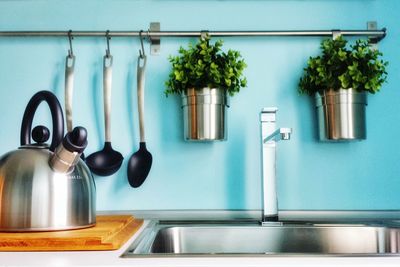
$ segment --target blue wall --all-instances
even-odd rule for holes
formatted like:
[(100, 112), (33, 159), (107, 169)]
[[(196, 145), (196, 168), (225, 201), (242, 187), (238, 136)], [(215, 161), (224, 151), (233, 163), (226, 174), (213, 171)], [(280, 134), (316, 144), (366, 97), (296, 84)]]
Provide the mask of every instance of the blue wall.
[[(135, 189), (129, 187), (126, 176), (126, 159), (119, 173), (109, 177), (96, 177), (99, 210), (122, 209), (260, 209), (260, 161), (259, 112), (263, 106), (279, 106), (278, 119), (280, 126), (294, 127), (293, 139), (279, 144), (278, 186), (280, 207), (284, 209), (400, 209), (400, 142), (400, 74), (399, 47), (400, 43), (398, 18), (400, 3), (396, 0), (368, 1), (363, 0), (263, 1), (173, 1), (163, 0), (135, 1), (131, 0), (101, 1), (2, 1), (0, 3), (0, 30), (146, 30), (150, 22), (159, 21), (163, 30), (233, 30), (338, 29), (365, 29), (367, 21), (376, 20), (379, 27), (388, 27), (388, 35), (378, 46), (390, 62), (388, 82), (379, 94), (370, 96), (367, 114), (368, 139), (362, 142), (342, 143), (319, 143), (316, 138), (314, 109), (312, 99), (298, 95), (296, 86), (307, 58), (318, 53), (320, 38), (225, 38), (225, 47), (240, 50), (248, 65), (246, 72), (248, 87), (230, 101), (228, 141), (212, 143), (188, 143), (183, 141), (181, 114), (178, 97), (164, 98), (164, 84), (170, 68), (167, 58), (169, 54), (176, 54), (178, 47), (196, 39), (162, 38), (161, 55), (148, 57), (146, 92), (146, 123), (148, 147), (155, 160), (150, 175), (142, 187)], [(20, 122), (27, 101), (38, 90), (52, 90), (64, 102), (64, 64), (68, 46), (67, 38), (0, 38), (0, 154), (16, 148), (19, 141)], [(102, 59), (105, 48), (105, 40), (101, 38), (75, 38), (73, 44), (77, 58), (74, 100), (74, 123), (88, 127), (90, 143), (86, 155), (103, 147), (102, 83)], [(139, 43), (138, 38), (113, 38), (111, 42), (111, 52), (114, 56), (112, 135), (113, 146), (127, 158), (138, 148), (138, 131), (136, 106), (136, 65)], [(48, 121), (47, 109), (41, 106), (35, 123)]]

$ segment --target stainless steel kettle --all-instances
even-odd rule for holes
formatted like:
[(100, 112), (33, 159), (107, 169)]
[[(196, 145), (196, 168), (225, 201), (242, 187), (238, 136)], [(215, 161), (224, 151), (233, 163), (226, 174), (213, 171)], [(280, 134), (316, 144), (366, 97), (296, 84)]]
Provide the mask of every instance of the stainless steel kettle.
[[(80, 157), (87, 144), (87, 133), (83, 127), (77, 127), (63, 138), (64, 126), (63, 113), (60, 104), (55, 95), (48, 91), (40, 91), (33, 96), (27, 106), (23, 118), (21, 129), (21, 148), (7, 153), (0, 158), (0, 231), (51, 231), (83, 228), (95, 225), (96, 221), (96, 192), (94, 180), (90, 171)], [(32, 137), (36, 144), (31, 144), (31, 131), (33, 118), (38, 106), (43, 101), (47, 102), (51, 111), (53, 128), (51, 146), (45, 144), (50, 134), (48, 129), (43, 126), (36, 126), (32, 132)]]

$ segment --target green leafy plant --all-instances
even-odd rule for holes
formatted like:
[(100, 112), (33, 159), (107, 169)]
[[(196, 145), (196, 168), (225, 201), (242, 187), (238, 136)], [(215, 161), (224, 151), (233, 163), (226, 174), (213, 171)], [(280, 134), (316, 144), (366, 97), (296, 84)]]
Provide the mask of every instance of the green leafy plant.
[(347, 89), (352, 88), (359, 92), (366, 91), (373, 94), (379, 91), (382, 85), (386, 80), (387, 76), (386, 67), (388, 63), (378, 58), (383, 54), (377, 50), (371, 48), (366, 40), (357, 40), (354, 45), (350, 45), (350, 49), (346, 48), (347, 42), (342, 36), (334, 39), (323, 40), (321, 44), (322, 55), (315, 57), (310, 57), (307, 67), (304, 69), (304, 73), (299, 83), (299, 93), (313, 95), (317, 92), (321, 92), (326, 89), (330, 89), (339, 90), (340, 88)]
[(224, 89), (232, 96), (247, 84), (246, 78), (242, 77), (246, 65), (238, 51), (230, 50), (226, 53), (220, 50), (223, 44), (221, 39), (212, 44), (209, 37), (207, 36), (194, 45), (190, 44), (188, 49), (180, 47), (178, 56), (170, 56), (169, 60), (172, 65), (172, 70), (165, 84), (167, 88), (165, 91), (166, 97), (170, 94), (180, 94), (188, 88), (202, 88), (204, 87)]

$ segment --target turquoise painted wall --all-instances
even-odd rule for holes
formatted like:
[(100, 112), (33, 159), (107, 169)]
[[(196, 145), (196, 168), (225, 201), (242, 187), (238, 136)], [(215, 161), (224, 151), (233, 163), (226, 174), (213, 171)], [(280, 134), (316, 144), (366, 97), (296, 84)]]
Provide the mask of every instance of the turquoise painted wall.
[[(320, 38), (225, 38), (225, 47), (240, 50), (248, 65), (246, 72), (248, 87), (230, 101), (228, 141), (213, 143), (188, 143), (183, 141), (181, 114), (178, 97), (164, 98), (163, 85), (169, 73), (168, 55), (175, 54), (180, 45), (187, 45), (192, 39), (162, 38), (161, 55), (148, 57), (146, 96), (147, 143), (155, 159), (150, 175), (142, 187), (135, 189), (129, 187), (126, 176), (126, 160), (118, 174), (108, 177), (96, 177), (99, 210), (122, 209), (260, 209), (260, 161), (259, 112), (263, 106), (279, 106), (278, 120), (280, 126), (294, 127), (293, 140), (280, 143), (278, 150), (278, 188), (280, 207), (284, 209), (400, 209), (400, 104), (399, 23), (400, 2), (395, 0), (367, 1), (363, 0), (263, 1), (174, 1), (162, 0), (136, 1), (132, 0), (72, 1), (4, 1), (0, 2), (0, 30), (146, 30), (150, 22), (159, 21), (163, 30), (231, 30), (342, 29), (365, 29), (367, 21), (376, 20), (379, 27), (387, 27), (388, 35), (378, 46), (390, 62), (388, 83), (382, 88), (382, 92), (369, 98), (368, 112), (368, 139), (362, 142), (342, 143), (321, 143), (316, 140), (314, 107), (310, 98), (298, 95), (296, 86), (307, 58), (318, 53)], [(0, 152), (4, 153), (18, 147), (21, 118), (27, 101), (38, 90), (52, 90), (64, 102), (64, 64), (69, 42), (65, 38), (0, 38)], [(77, 59), (74, 100), (74, 123), (88, 127), (89, 143), (86, 155), (103, 147), (102, 83), (102, 59), (105, 48), (105, 40), (101, 38), (75, 38), (73, 44)], [(113, 38), (111, 42), (111, 52), (114, 56), (112, 132), (113, 144), (127, 159), (138, 147), (138, 131), (136, 105), (136, 66), (139, 44), (138, 38)], [(41, 105), (35, 123), (48, 121), (47, 109)]]

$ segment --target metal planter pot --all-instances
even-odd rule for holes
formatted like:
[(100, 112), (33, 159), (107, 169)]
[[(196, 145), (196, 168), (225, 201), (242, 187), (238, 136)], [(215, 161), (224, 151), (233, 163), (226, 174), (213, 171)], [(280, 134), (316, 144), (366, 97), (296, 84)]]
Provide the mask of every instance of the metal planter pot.
[(324, 90), (322, 94), (318, 93), (315, 94), (319, 131), (319, 139), (322, 141), (335, 141), (358, 140), (362, 140), (366, 139), (366, 114), (367, 96), (366, 92), (358, 92), (350, 88), (351, 89), (341, 89), (338, 91), (330, 90)]
[(204, 141), (227, 140), (227, 108), (229, 107), (228, 98), (225, 90), (217, 88), (203, 88), (199, 89), (191, 88), (185, 91), (182, 95), (182, 105), (184, 125), (184, 138), (188, 141)]

